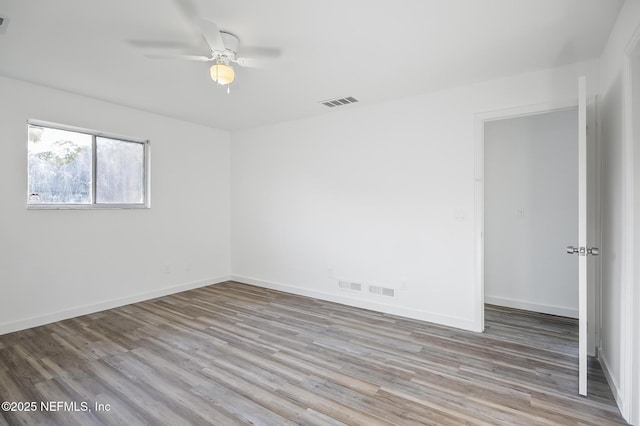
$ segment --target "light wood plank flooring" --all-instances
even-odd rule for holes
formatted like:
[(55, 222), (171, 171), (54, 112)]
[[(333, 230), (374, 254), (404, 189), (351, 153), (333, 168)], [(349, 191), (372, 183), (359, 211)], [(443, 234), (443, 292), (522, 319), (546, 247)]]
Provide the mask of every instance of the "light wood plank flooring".
[[(487, 333), (474, 333), (250, 286), (229, 282), (0, 336), (0, 401), (37, 402), (36, 412), (3, 412), (0, 424), (121, 425), (152, 424), (380, 425), (459, 424), (495, 425), (560, 424), (591, 425), (624, 424), (596, 361), (590, 364), (589, 398), (577, 397), (576, 321), (496, 307), (487, 307)], [(40, 401), (76, 403), (46, 413), (40, 406)], [(109, 405), (110, 411), (97, 411), (95, 403)]]

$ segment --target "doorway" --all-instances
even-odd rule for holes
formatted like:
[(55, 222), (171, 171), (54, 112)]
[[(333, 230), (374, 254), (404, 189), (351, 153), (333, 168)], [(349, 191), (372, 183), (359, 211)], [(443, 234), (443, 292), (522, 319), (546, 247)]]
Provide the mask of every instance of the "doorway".
[(488, 121), (484, 126), (484, 284), (484, 301), (488, 304), (578, 319), (578, 257), (567, 256), (565, 247), (578, 239), (578, 120), (577, 107), (558, 110)]
[[(580, 394), (586, 395), (587, 389), (586, 373), (587, 369), (587, 355), (595, 355), (600, 320), (598, 305), (600, 286), (598, 281), (599, 271), (599, 262), (586, 263), (591, 280), (585, 279), (587, 275), (584, 270), (584, 254), (597, 254), (597, 250), (587, 246), (582, 240), (586, 236), (587, 241), (599, 243), (599, 220), (598, 209), (600, 196), (598, 186), (600, 170), (598, 164), (599, 155), (596, 132), (597, 126), (593, 125), (588, 132), (586, 123), (594, 124), (597, 113), (596, 98), (585, 98), (585, 78), (581, 76), (579, 87), (580, 97), (578, 141), (581, 148), (566, 162), (580, 164), (580, 208), (575, 211), (573, 228), (578, 227), (578, 222), (586, 224), (586, 228), (580, 228), (580, 250), (580, 283), (578, 294), (580, 339)], [(480, 329), (484, 329), (485, 319), (485, 214), (485, 128), (494, 121), (541, 115), (576, 109), (575, 100), (564, 103), (545, 104), (484, 113), (476, 115), (476, 198), (475, 203), (477, 210), (475, 226), (476, 234), (476, 273), (478, 309), (476, 313)], [(564, 310), (567, 306), (548, 305), (537, 295), (538, 299), (528, 305), (515, 305), (520, 308), (535, 310), (563, 316), (575, 316), (575, 309)], [(567, 243), (560, 243), (562, 248), (557, 249), (557, 241), (551, 251), (559, 259), (566, 255)], [(536, 256), (544, 257), (550, 249), (545, 244), (533, 252), (529, 249), (529, 257)], [(515, 215), (520, 220), (524, 220), (527, 215), (525, 208), (516, 208)], [(511, 244), (513, 250), (521, 250), (525, 244), (518, 241)], [(523, 263), (531, 275), (533, 262)], [(539, 235), (533, 232), (533, 240), (539, 239)], [(565, 178), (556, 176), (555, 183)], [(591, 219), (585, 220), (585, 211)], [(568, 265), (574, 262), (565, 258)], [(546, 163), (538, 167), (544, 170)], [(572, 247), (572, 253), (577, 253), (576, 249)], [(587, 333), (587, 319), (590, 325)], [(503, 295), (502, 299), (510, 299)]]

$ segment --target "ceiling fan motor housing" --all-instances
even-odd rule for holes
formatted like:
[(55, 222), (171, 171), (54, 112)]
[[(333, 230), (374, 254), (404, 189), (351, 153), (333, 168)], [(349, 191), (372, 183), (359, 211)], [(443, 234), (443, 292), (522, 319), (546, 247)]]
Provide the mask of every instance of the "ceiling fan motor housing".
[(220, 31), (220, 35), (222, 39), (223, 43), (225, 47), (225, 53), (231, 53), (233, 58), (237, 54), (239, 43), (239, 38), (234, 35), (228, 32)]

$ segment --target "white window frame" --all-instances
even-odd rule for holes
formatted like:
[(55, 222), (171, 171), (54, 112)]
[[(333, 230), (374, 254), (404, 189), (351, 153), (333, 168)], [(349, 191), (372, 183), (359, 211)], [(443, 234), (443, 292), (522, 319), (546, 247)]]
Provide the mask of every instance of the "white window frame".
[[(57, 210), (72, 209), (147, 209), (151, 207), (150, 202), (150, 157), (151, 145), (148, 139), (138, 138), (73, 126), (66, 125), (33, 119), (28, 119), (26, 128), (28, 132), (29, 126), (35, 126), (73, 132), (86, 134), (92, 136), (91, 153), (91, 203), (85, 204), (61, 203), (29, 203), (29, 184), (27, 181), (26, 197), (26, 205), (27, 209)], [(97, 181), (96, 177), (97, 149), (96, 138), (100, 137), (113, 139), (125, 142), (143, 144), (144, 157), (143, 164), (144, 168), (143, 175), (143, 203), (98, 203), (96, 200), (96, 191)]]

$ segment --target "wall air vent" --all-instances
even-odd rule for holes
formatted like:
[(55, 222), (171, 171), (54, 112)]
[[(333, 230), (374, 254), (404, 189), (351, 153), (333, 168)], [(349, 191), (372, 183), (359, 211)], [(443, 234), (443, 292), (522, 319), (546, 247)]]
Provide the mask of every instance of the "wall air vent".
[(338, 98), (321, 101), (319, 102), (322, 104), (330, 108), (349, 104), (359, 102), (357, 98), (351, 97), (347, 97), (343, 98)]
[(390, 288), (378, 286), (371, 286), (373, 285), (369, 286), (369, 293), (377, 295), (395, 298), (395, 290), (394, 288)]
[(339, 288), (343, 290), (361, 292), (362, 290), (362, 285), (361, 283), (345, 281), (343, 280), (339, 280), (338, 283)]

